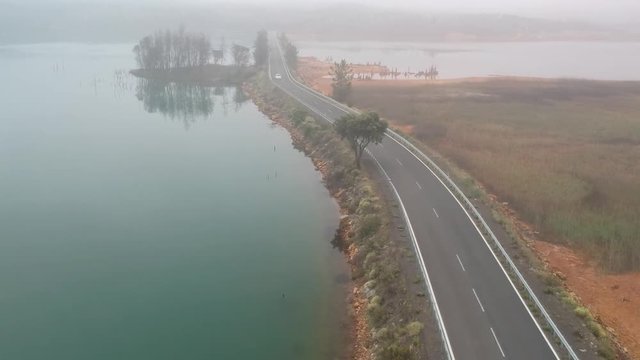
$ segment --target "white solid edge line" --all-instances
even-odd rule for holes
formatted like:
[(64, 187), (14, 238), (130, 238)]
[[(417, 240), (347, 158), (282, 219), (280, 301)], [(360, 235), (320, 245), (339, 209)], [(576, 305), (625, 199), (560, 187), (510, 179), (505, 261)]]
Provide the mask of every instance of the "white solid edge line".
[[(275, 85), (286, 93), (291, 97), (295, 99), (314, 112), (328, 122), (333, 123), (326, 115), (314, 106), (311, 105), (304, 102), (298, 98), (288, 90), (272, 80), (270, 75), (270, 78)], [(285, 73), (293, 85), (301, 89), (301, 87), (291, 74), (286, 63), (279, 43), (276, 38), (276, 43), (281, 60), (284, 66)], [(271, 66), (270, 61), (270, 57), (268, 57), (268, 61), (269, 69)], [(317, 97), (322, 100), (324, 99), (314, 94)]]
[[(420, 162), (445, 188), (459, 205), (467, 216), (476, 230), (480, 235), (517, 295), (525, 309), (528, 313), (554, 355), (556, 359), (560, 360), (560, 358), (552, 345), (528, 307), (501, 263), (498, 259), (497, 256), (480, 230), (468, 212), (440, 177), (438, 177), (432, 169), (428, 166), (413, 152), (393, 137), (387, 133), (386, 136), (402, 147)], [(287, 66), (285, 65), (285, 71), (293, 84), (300, 89), (326, 102), (333, 103), (339, 109), (348, 114), (353, 109), (345, 110), (343, 105), (330, 98), (319, 94), (300, 83), (291, 75)], [(305, 104), (309, 108), (317, 113), (326, 120), (331, 123), (333, 122), (315, 108)], [(279, 42), (277, 44), (280, 56), (284, 62)], [(291, 96), (297, 98), (292, 94), (283, 88), (278, 86)], [(299, 98), (298, 101), (302, 102)]]
[(536, 319), (535, 318), (509, 276), (508, 275), (504, 267), (480, 230), (466, 209), (445, 183), (435, 174), (433, 170), (429, 167), (418, 157), (404, 145), (389, 135), (386, 135), (413, 155), (416, 159), (421, 162), (445, 188), (459, 205), (467, 216), (476, 230), (483, 240), (509, 282), (527, 312), (528, 313), (557, 360), (561, 360), (555, 349), (552, 345)]
[(499, 349), (501, 353), (503, 358), (506, 357), (504, 352), (496, 335), (492, 327), (491, 326), (490, 330)]
[[(388, 181), (397, 197), (407, 223), (415, 250), (418, 256), (418, 260), (429, 292), (431, 297), (443, 340), (445, 343), (446, 352), (448, 360), (455, 360), (455, 358), (445, 325), (437, 303), (437, 299), (434, 291), (418, 244), (415, 235), (413, 228), (405, 208), (395, 186), (386, 172), (375, 156), (366, 148), (366, 151), (376, 163)], [(290, 96), (296, 99), (308, 108), (315, 112), (324, 119), (330, 123), (333, 122), (325, 116), (314, 107), (304, 102), (279, 84), (275, 84), (277, 86)], [(290, 74), (287, 65), (284, 66), (287, 75), (294, 85), (299, 88), (301, 87)], [(285, 62), (278, 42), (277, 44), (279, 53), (282, 61)], [(269, 67), (271, 66), (269, 56)]]
[(440, 312), (436, 296), (432, 286), (428, 272), (416, 237), (410, 219), (399, 194), (391, 179), (378, 160), (371, 152), (367, 150), (368, 155), (373, 159), (389, 183), (396, 197), (397, 198), (407, 224), (414, 248), (418, 256), (418, 261), (431, 297), (438, 322), (447, 351), (448, 359), (455, 360), (455, 355), (454, 355), (442, 316)]
[[(275, 85), (283, 91), (288, 95), (293, 98), (300, 102), (305, 106), (330, 123), (332, 123), (332, 122), (329, 118), (316, 108), (315, 107), (305, 103), (299, 99), (293, 94), (285, 88), (281, 86), (277, 83), (272, 80), (271, 74), (269, 74), (269, 76), (273, 83)], [(269, 69), (271, 68), (270, 57), (268, 58), (268, 63)], [(286, 66), (285, 67), (285, 72), (289, 72)]]
[[(554, 355), (556, 359), (560, 360), (559, 356), (539, 324), (526, 304), (524, 300), (508, 275), (502, 264), (484, 236), (466, 209), (440, 177), (436, 175), (434, 171), (428, 166), (412, 151), (393, 137), (387, 133), (385, 135), (402, 147), (417, 159), (423, 166), (429, 170), (432, 174), (447, 190), (460, 206), (478, 232), (500, 267), (528, 313), (534, 322), (536, 326)], [(320, 94), (304, 85), (300, 83), (295, 79), (291, 77), (292, 82), (299, 88), (316, 97), (325, 100), (325, 102), (331, 103), (339, 109), (346, 113), (354, 112), (359, 113), (357, 110), (345, 107), (344, 105), (332, 99)], [(289, 68), (285, 66), (287, 73)]]
[[(535, 318), (509, 276), (485, 237), (466, 209), (440, 177), (413, 152), (396, 139), (387, 133), (385, 135), (402, 147), (421, 163), (445, 188), (459, 205), (485, 243), (485, 244), (493, 256), (527, 312), (543, 337), (556, 359), (560, 358), (536, 319)], [(340, 110), (346, 113), (350, 113), (351, 111), (358, 112), (357, 110), (346, 108), (346, 111), (344, 105), (337, 102), (335, 100), (322, 95), (300, 83), (292, 76), (286, 64), (284, 68), (293, 85), (319, 99), (324, 101), (326, 105), (333, 105)], [(333, 122), (317, 109), (303, 102), (307, 107), (315, 112), (327, 121), (331, 123)], [(401, 203), (401, 199), (389, 177), (386, 175), (398, 197)], [(367, 151), (378, 164), (381, 170), (386, 173), (375, 157), (368, 151)], [(297, 98), (297, 97), (282, 87), (278, 86), (292, 97)], [(284, 60), (279, 43), (277, 45), (279, 49), (280, 57)], [(446, 336), (447, 345), (450, 347), (448, 336)], [(423, 262), (421, 254), (418, 261)], [(403, 205), (403, 212), (407, 213)], [(412, 227), (410, 226), (411, 233), (413, 233)], [(410, 222), (407, 214), (406, 219)], [(450, 355), (454, 356), (452, 350)], [(465, 272), (464, 266), (460, 263)], [(419, 247), (415, 250), (419, 251)], [(500, 345), (496, 338), (496, 342)], [(414, 239), (416, 234), (413, 234)]]
[(472, 288), (472, 290), (479, 305), (483, 313), (484, 311), (485, 313), (485, 310), (474, 288)]

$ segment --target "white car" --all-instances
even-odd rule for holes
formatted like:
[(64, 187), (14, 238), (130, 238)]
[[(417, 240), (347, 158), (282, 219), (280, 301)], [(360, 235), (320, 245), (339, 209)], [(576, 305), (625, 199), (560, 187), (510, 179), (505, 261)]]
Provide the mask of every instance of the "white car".
[(278, 80), (281, 79), (282, 79), (282, 75), (280, 73), (276, 73), (274, 77), (274, 78)]

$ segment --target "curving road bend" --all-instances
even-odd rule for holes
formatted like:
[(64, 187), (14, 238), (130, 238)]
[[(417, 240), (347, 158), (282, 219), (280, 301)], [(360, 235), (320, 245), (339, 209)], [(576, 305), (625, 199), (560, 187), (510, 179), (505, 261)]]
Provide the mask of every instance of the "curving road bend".
[[(381, 144), (368, 147), (369, 157), (376, 161), (395, 188), (403, 206), (423, 260), (427, 281), (435, 298), (435, 306), (440, 318), (440, 326), (450, 359), (505, 359), (532, 360), (559, 359), (558, 355), (522, 300), (485, 241), (457, 200), (432, 172), (415, 156), (401, 144), (387, 136)], [(315, 114), (331, 122), (347, 113), (348, 109), (324, 97), (296, 82), (290, 75), (275, 36), (270, 34), (269, 72), (272, 81), (279, 87)], [(281, 74), (282, 79), (275, 79), (275, 74)]]

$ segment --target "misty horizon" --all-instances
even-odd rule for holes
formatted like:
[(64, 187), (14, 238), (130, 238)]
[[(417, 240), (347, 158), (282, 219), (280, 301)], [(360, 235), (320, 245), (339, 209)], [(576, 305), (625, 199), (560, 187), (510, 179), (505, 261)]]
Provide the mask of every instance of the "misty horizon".
[(617, 25), (637, 24), (638, 20), (636, 14), (640, 13), (640, 2), (629, 0), (612, 1), (596, 0), (541, 0), (537, 1), (523, 0), (491, 0), (480, 3), (470, 0), (452, 0), (442, 3), (425, 3), (419, 0), (408, 0), (401, 3), (385, 0), (351, 0), (347, 1), (331, 0), (312, 0), (302, 3), (285, 0), (270, 0), (266, 1), (246, 0), (231, 1), (189, 0), (184, 1), (164, 0), (138, 0), (134, 2), (122, 0), (55, 0), (51, 1), (35, 0), (6, 0), (0, 2), (7, 5), (36, 6), (69, 5), (80, 6), (90, 4), (96, 4), (117, 6), (170, 7), (178, 6), (187, 7), (202, 6), (206, 7), (229, 6), (246, 6), (264, 8), (289, 8), (307, 10), (317, 9), (338, 4), (361, 6), (397, 11), (419, 11), (425, 15), (429, 13), (476, 14), (500, 14), (553, 20), (574, 21), (585, 21), (598, 24)]
[[(640, 25), (623, 25), (621, 18), (613, 17), (587, 21), (585, 17), (564, 15), (560, 10), (550, 17), (535, 16), (535, 12), (519, 10), (512, 6), (499, 7), (500, 0), (483, 7), (463, 5), (465, 0), (457, 0), (447, 6), (437, 6), (435, 11), (412, 0), (398, 7), (391, 7), (391, 2), (379, 0), (365, 6), (356, 1), (340, 4), (334, 1), (299, 4), (288, 4), (285, 0), (256, 4), (246, 0), (239, 3), (192, 1), (182, 6), (172, 1), (139, 1), (132, 5), (121, 1), (107, 2), (100, 0), (43, 2), (34, 0), (24, 2), (6, 1), (3, 12), (0, 16), (0, 44), (51, 42), (131, 42), (150, 32), (164, 28), (185, 25), (192, 30), (215, 36), (243, 39), (247, 34), (262, 28), (285, 31), (295, 38), (326, 40), (344, 39), (348, 40), (415, 41), (584, 41), (638, 41), (640, 37)], [(331, 19), (332, 27), (327, 27), (327, 19)], [(421, 10), (410, 12), (411, 6)], [(594, 5), (593, 10), (603, 5)]]

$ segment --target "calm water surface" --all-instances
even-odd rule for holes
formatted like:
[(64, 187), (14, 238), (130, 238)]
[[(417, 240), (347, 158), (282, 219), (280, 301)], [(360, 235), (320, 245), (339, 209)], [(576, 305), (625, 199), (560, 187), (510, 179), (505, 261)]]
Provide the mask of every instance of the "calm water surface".
[(339, 219), (337, 209), (308, 158), (292, 148), (287, 132), (272, 125), (242, 93), (232, 88), (207, 89), (139, 82), (122, 71), (133, 67), (130, 45), (88, 45), (60, 44), (0, 47), (1, 98), (0, 129), (0, 359), (331, 359), (340, 344), (345, 268), (341, 255), (329, 245)]
[(615, 43), (609, 42), (512, 42), (490, 43), (408, 43), (354, 42), (309, 42), (299, 41), (298, 45), (302, 56), (314, 56), (320, 59), (331, 58), (336, 61), (343, 58), (352, 63), (381, 63), (401, 72), (409, 71), (416, 72), (427, 69), (432, 65), (436, 65), (443, 79), (483, 76), (526, 76), (552, 78), (579, 78), (605, 80), (640, 80), (640, 42)]

